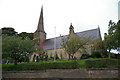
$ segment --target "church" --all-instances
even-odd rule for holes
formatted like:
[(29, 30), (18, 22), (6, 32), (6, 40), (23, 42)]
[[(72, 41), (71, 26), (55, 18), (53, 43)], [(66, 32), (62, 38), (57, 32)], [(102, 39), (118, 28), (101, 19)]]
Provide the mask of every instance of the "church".
[[(74, 32), (74, 28), (72, 24), (70, 24), (69, 30), (69, 34), (67, 35), (55, 37), (55, 38), (46, 39), (46, 34), (47, 34), (44, 29), (44, 25), (43, 10), (43, 6), (41, 9), (40, 17), (38, 23), (37, 29), (34, 33), (33, 39), (35, 43), (35, 46), (37, 50), (37, 52), (32, 55), (30, 61), (34, 61), (33, 58), (40, 55), (41, 54), (41, 50), (46, 50), (47, 52), (48, 59), (49, 58), (54, 58), (56, 56), (60, 59), (64, 60), (69, 59), (68, 55), (64, 49), (61, 45), (62, 43), (62, 39), (64, 38), (68, 38), (69, 36), (70, 33), (71, 35), (71, 32)], [(84, 35), (84, 37), (89, 37), (93, 36), (92, 41), (97, 40), (95, 39), (101, 38), (100, 30), (99, 27), (98, 28), (84, 31), (80, 32), (74, 33), (75, 36), (82, 37), (80, 36)], [(92, 52), (92, 48), (93, 44), (90, 43), (84, 46), (86, 46), (86, 52), (89, 54), (93, 53)], [(83, 53), (79, 51), (77, 51), (74, 56), (76, 59), (80, 59), (80, 58), (84, 52)]]

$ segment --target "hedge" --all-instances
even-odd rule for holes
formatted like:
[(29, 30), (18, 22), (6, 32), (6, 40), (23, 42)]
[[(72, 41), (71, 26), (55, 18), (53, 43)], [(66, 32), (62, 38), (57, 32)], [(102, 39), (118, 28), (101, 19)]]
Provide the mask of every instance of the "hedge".
[(85, 61), (85, 67), (88, 68), (119, 68), (117, 67), (120, 66), (119, 64), (118, 66), (118, 62), (117, 58), (116, 60), (112, 59), (104, 59), (102, 60), (89, 60)]
[(79, 67), (79, 63), (75, 61), (71, 61), (73, 62), (60, 62), (50, 63), (46, 63), (34, 64), (20, 65), (16, 65), (6, 66), (2, 67), (3, 71), (27, 71), (30, 70), (28, 71), (37, 70), (37, 71), (40, 70), (53, 69), (78, 69)]

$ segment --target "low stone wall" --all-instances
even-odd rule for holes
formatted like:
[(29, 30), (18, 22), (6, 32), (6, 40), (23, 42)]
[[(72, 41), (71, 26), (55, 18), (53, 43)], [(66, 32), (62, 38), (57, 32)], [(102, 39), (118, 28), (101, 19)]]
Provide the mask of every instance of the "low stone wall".
[(119, 73), (118, 69), (51, 69), (53, 70), (39, 71), (19, 71), (15, 72), (11, 71), (6, 72), (2, 72), (2, 77), (5, 78), (118, 78), (118, 71)]

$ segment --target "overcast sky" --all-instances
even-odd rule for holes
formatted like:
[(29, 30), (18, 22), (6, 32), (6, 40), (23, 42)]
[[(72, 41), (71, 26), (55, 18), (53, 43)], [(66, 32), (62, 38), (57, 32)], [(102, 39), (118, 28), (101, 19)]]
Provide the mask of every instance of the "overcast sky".
[(65, 35), (69, 33), (70, 22), (71, 23), (72, 23), (76, 32), (84, 31), (86, 30), (98, 28), (98, 24), (101, 30), (102, 37), (105, 32), (107, 32), (108, 28), (108, 24), (109, 20), (114, 20), (112, 21), (117, 22), (118, 20), (118, 1), (120, 0), (0, 0), (0, 28), (5, 27), (12, 27), (18, 32), (34, 32), (37, 28), (39, 18), (40, 14), (41, 6), (43, 5), (44, 26), (45, 31), (47, 34), (47, 38), (52, 38), (55, 36), (54, 31), (55, 33), (55, 28), (53, 27), (56, 27), (56, 36)]

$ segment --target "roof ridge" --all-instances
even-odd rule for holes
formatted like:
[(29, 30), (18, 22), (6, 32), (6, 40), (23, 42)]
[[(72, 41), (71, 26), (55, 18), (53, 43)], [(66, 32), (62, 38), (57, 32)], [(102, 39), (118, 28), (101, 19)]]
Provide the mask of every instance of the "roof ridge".
[[(94, 28), (96, 29), (92, 29), (79, 32), (74, 33), (74, 34), (86, 32), (96, 30), (99, 28)], [(62, 37), (70, 35), (68, 33), (67, 35), (59, 36), (53, 38), (49, 38), (45, 40), (52, 39)]]
[(79, 33), (86, 32), (96, 30), (98, 30), (98, 28), (94, 28), (96, 29), (84, 30), (86, 31), (77, 32), (74, 34)]
[[(61, 45), (62, 41), (61, 40), (62, 38), (66, 38), (70, 35), (69, 34), (67, 35), (63, 35), (63, 37), (62, 36), (58, 36), (53, 38), (46, 39), (46, 41), (44, 47), (45, 50), (52, 49), (54, 49), (54, 39), (56, 38), (57, 39), (56, 42), (56, 48), (61, 48), (62, 46)], [(83, 36), (88, 37), (92, 35), (95, 37), (90, 39), (93, 40), (94, 40), (98, 38), (100, 36), (96, 35), (98, 34), (98, 28), (94, 28), (96, 29), (92, 29), (79, 32), (76, 32), (75, 35), (76, 37), (76, 35), (80, 37), (83, 33), (87, 33), (87, 34)]]

